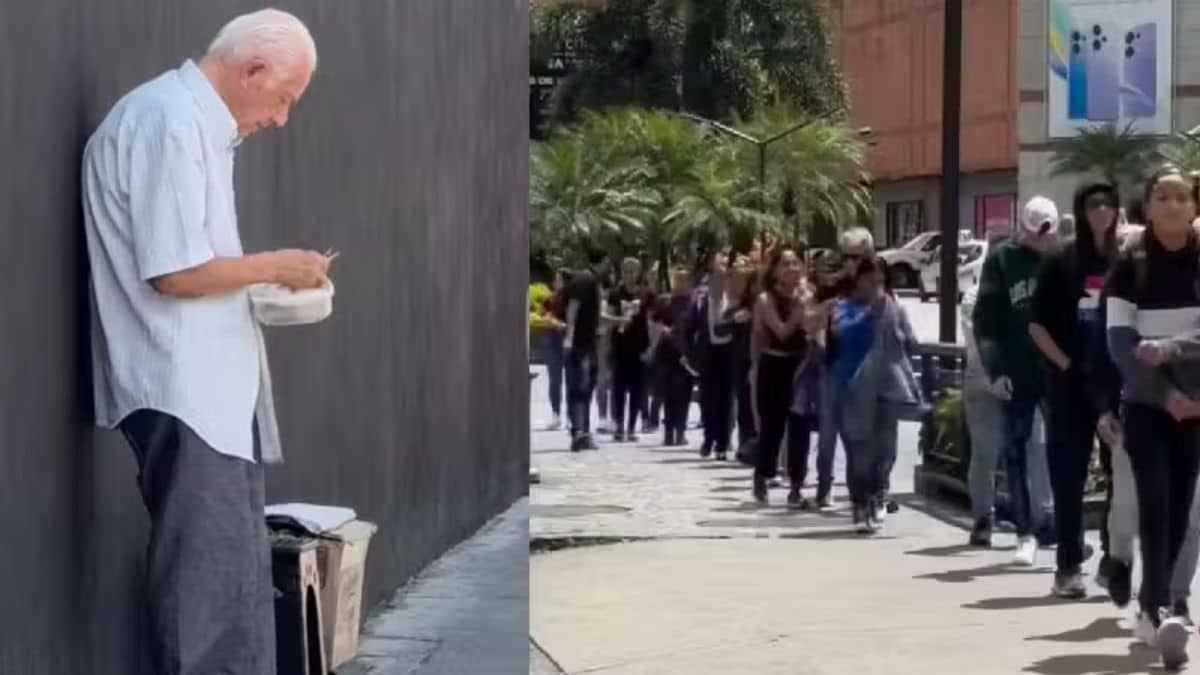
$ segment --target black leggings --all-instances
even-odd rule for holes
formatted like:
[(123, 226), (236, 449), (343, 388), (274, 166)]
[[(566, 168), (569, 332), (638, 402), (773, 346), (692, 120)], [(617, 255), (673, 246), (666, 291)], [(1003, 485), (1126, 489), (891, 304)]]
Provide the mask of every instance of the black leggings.
[(1130, 404), (1125, 411), (1125, 430), (1126, 448), (1134, 475), (1139, 512), (1139, 535), (1143, 568), (1143, 578), (1139, 600), (1142, 611), (1152, 612), (1171, 605), (1169, 583), (1187, 530), (1200, 461), (1197, 451), (1197, 425), (1193, 422), (1179, 423), (1162, 409)]
[(661, 364), (661, 387), (663, 395), (663, 424), (665, 432), (681, 434), (685, 431), (688, 413), (691, 402), (693, 386), (693, 380), (691, 376), (678, 360)]
[[(612, 365), (613, 382), (612, 387), (612, 411), (615, 428), (614, 433), (620, 433), (626, 430), (630, 433), (634, 433), (644, 395), (644, 365), (636, 354), (631, 357), (614, 358)], [(628, 424), (626, 424), (626, 408), (628, 408)]]
[(705, 442), (713, 445), (718, 453), (722, 453), (728, 451), (732, 432), (734, 385), (734, 366), (732, 345), (713, 345), (701, 379), (701, 409)]
[(810, 433), (814, 425), (811, 417), (790, 414), (794, 378), (799, 359), (795, 356), (786, 357), (763, 354), (760, 358), (757, 370), (756, 397), (761, 424), (755, 474), (759, 478), (769, 479), (776, 476), (780, 449), (786, 431), (789, 438), (788, 467), (789, 478), (793, 487), (800, 488), (806, 476)]

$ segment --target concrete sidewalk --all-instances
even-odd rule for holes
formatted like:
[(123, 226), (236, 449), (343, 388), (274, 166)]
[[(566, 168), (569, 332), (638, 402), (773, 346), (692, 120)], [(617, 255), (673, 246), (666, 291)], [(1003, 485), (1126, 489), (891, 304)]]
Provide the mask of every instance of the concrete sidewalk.
[(340, 675), (523, 675), (529, 668), (528, 617), (528, 503), (524, 499), (431, 565), (399, 592), (384, 610), (372, 618), (366, 625), (358, 659), (336, 671)]
[[(1087, 602), (1064, 602), (1049, 596), (1055, 553), (1044, 549), (1034, 570), (1011, 567), (1013, 535), (997, 534), (993, 551), (965, 547), (969, 519), (965, 513), (912, 496), (912, 467), (916, 459), (916, 425), (907, 425), (902, 432), (902, 453), (893, 476), (893, 492), (903, 505), (880, 536), (866, 538), (852, 531), (840, 486), (841, 508), (830, 513), (792, 512), (780, 507), (785, 491), (772, 491), (773, 507), (758, 509), (750, 501), (750, 469), (700, 459), (694, 450), (662, 449), (646, 438), (640, 446), (602, 443), (598, 452), (568, 453), (565, 432), (534, 432), (533, 462), (542, 472), (542, 484), (531, 487), (530, 530), (538, 553), (530, 557), (531, 636), (566, 673), (820, 675), (1012, 675), (1025, 672), (1047, 675), (1127, 675), (1160, 672), (1154, 652), (1132, 645), (1130, 612), (1114, 609), (1098, 587)], [(533, 429), (543, 428), (548, 406), (537, 378), (533, 398)]]

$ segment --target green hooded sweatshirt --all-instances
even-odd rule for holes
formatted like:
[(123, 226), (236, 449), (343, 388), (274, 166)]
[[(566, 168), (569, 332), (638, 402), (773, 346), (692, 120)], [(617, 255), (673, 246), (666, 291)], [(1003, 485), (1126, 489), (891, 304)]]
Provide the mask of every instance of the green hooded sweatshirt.
[(1026, 401), (1040, 399), (1044, 386), (1043, 359), (1029, 333), (1033, 307), (1032, 301), (1043, 258), (1038, 252), (1009, 240), (993, 248), (985, 259), (979, 284), (977, 301), (972, 314), (972, 321), (983, 367), (992, 382), (1005, 375), (1013, 382), (1013, 399)]

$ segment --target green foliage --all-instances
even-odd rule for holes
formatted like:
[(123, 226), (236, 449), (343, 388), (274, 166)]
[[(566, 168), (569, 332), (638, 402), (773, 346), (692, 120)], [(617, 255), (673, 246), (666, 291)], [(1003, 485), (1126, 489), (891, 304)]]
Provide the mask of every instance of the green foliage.
[(1190, 173), (1200, 171), (1200, 138), (1185, 133), (1176, 133), (1164, 141), (1159, 147), (1158, 151), (1160, 156), (1167, 162), (1179, 168), (1186, 173)]
[(1135, 134), (1131, 122), (1119, 130), (1114, 124), (1110, 124), (1081, 129), (1077, 136), (1062, 141), (1051, 159), (1051, 175), (1080, 175), (1098, 177), (1124, 190), (1128, 190), (1141, 180), (1146, 169), (1158, 156), (1158, 141), (1152, 137)]
[(711, 118), (729, 120), (776, 102), (823, 115), (844, 110), (846, 97), (841, 75), (831, 54), (822, 2), (815, 0), (610, 0), (603, 8), (558, 4), (535, 9), (531, 18), (531, 58), (536, 66), (553, 53), (570, 50), (578, 56), (577, 70), (556, 91), (553, 117), (560, 123), (570, 122), (582, 110), (629, 105), (682, 109)]

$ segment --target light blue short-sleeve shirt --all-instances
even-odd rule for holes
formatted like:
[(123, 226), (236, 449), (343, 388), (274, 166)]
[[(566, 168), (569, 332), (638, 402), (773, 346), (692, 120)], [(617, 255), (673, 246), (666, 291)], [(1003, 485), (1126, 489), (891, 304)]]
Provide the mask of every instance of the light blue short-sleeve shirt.
[(254, 430), (256, 421), (262, 461), (279, 461), (281, 457), (264, 341), (245, 289), (221, 296), (185, 300), (159, 294), (149, 282), (154, 278), (195, 267), (217, 257), (243, 256), (236, 215), (233, 176), (234, 152), (239, 142), (235, 120), (204, 74), (191, 60), (130, 92), (116, 104), (88, 142), (83, 159), (83, 203), (91, 272), (94, 388), (97, 425), (115, 427), (134, 410), (152, 409), (178, 417), (217, 452), (254, 462)]

